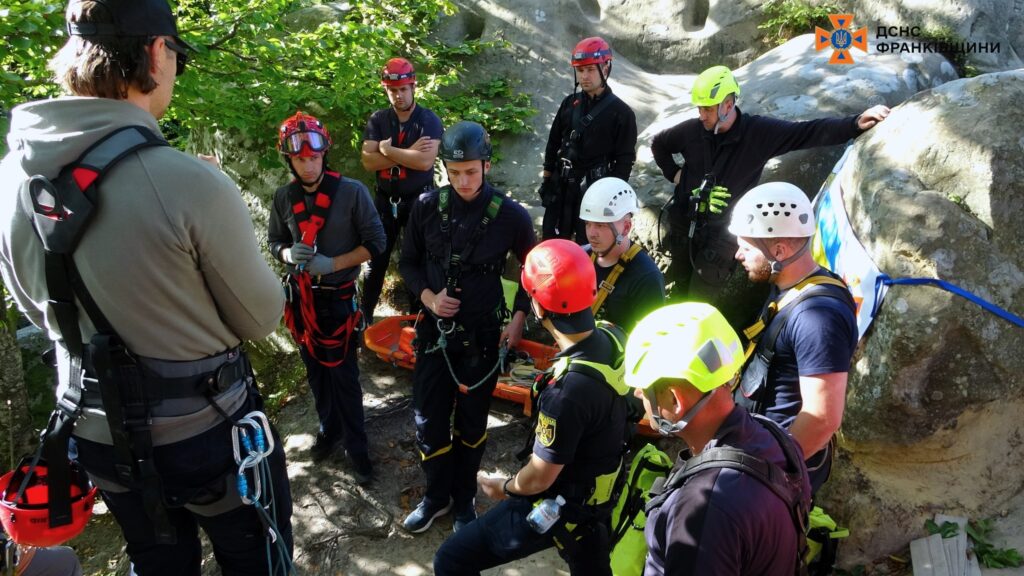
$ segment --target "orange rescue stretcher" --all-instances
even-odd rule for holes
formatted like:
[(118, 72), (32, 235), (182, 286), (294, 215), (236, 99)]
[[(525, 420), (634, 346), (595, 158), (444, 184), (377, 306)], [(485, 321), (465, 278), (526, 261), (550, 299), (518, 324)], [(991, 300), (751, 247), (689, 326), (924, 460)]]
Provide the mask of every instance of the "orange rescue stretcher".
[[(530, 416), (532, 411), (531, 392), (534, 375), (547, 369), (551, 366), (554, 357), (559, 351), (557, 347), (523, 339), (513, 348), (518, 358), (510, 363), (512, 367), (510, 372), (500, 374), (492, 396), (521, 404), (524, 415)], [(384, 318), (364, 329), (364, 341), (367, 348), (372, 351), (382, 360), (395, 366), (410, 370), (414, 368), (416, 359), (414, 346), (416, 315), (403, 315)], [(646, 436), (658, 437), (644, 418), (637, 426), (637, 432)]]

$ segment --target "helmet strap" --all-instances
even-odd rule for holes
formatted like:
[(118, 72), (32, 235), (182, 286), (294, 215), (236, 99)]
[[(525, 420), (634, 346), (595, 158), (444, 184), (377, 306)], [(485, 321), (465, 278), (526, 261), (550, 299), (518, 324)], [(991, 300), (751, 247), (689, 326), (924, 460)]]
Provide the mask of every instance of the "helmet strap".
[(707, 404), (715, 390), (704, 393), (700, 400), (684, 413), (682, 417), (679, 421), (673, 423), (657, 415), (658, 405), (654, 392), (647, 388), (645, 395), (651, 404), (652, 410), (651, 418), (657, 426), (658, 433), (664, 436), (673, 436), (685, 429), (696, 416)]
[(781, 261), (773, 260), (768, 242), (764, 239), (755, 239), (755, 244), (768, 259), (771, 269), (769, 280), (773, 282), (785, 268), (798, 259), (806, 252), (810, 249), (811, 239), (812, 238), (808, 237), (802, 247), (789, 257)]
[(717, 119), (714, 130), (714, 134), (717, 135), (721, 126), (729, 117), (729, 113), (728, 112), (724, 118), (722, 112), (722, 107), (725, 103), (725, 100), (724, 100), (718, 104), (716, 111)]

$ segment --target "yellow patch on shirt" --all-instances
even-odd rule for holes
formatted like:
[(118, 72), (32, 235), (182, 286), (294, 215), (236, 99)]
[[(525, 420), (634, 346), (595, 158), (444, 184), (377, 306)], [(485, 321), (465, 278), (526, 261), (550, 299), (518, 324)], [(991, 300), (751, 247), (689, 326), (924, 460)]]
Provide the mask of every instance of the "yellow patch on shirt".
[(538, 419), (535, 431), (536, 436), (543, 446), (550, 447), (555, 440), (557, 420), (541, 412), (538, 415)]

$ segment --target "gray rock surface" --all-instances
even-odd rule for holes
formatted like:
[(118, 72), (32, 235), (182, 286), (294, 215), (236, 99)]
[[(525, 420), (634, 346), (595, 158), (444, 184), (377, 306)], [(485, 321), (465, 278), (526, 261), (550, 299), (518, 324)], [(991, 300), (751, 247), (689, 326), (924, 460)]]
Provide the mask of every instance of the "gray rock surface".
[[(952, 510), (975, 519), (1000, 513), (1024, 481), (1024, 440), (1020, 416), (1024, 383), (1024, 331), (961, 298), (931, 287), (892, 287), (858, 356), (849, 385), (843, 432), (845, 457), (825, 491), (827, 504), (852, 526), (874, 526), (869, 530), (855, 530), (845, 548), (844, 563), (873, 558), (899, 550), (930, 513)], [(1024, 215), (1024, 145), (1019, 131), (1005, 128), (1023, 125), (1018, 103), (1024, 100), (1024, 71), (1011, 71), (952, 82), (918, 95), (896, 109), (890, 118), (858, 143), (843, 174), (846, 208), (863, 244), (882, 270), (894, 277), (940, 277), (1017, 314), (1024, 310), (1024, 239), (1019, 225)]]

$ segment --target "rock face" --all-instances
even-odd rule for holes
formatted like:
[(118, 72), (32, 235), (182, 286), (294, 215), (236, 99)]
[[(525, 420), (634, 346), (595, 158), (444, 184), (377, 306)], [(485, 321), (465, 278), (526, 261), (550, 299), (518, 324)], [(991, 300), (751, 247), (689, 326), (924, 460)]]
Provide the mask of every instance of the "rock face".
[[(854, 55), (854, 65), (828, 65), (829, 51), (815, 51), (813, 35), (804, 35), (790, 41), (734, 72), (742, 90), (738, 106), (744, 113), (768, 115), (794, 121), (856, 114), (875, 104), (897, 105), (919, 91), (937, 86), (956, 78), (954, 69), (943, 57), (935, 54), (893, 55), (874, 52)], [(658, 246), (657, 210), (669, 200), (672, 189), (653, 160), (649, 145), (655, 134), (686, 119), (696, 117), (696, 110), (685, 97), (666, 107), (661, 114), (639, 137), (638, 163), (634, 169), (633, 184), (647, 211), (638, 219), (637, 236), (648, 248)], [(794, 183), (810, 194), (815, 192), (840, 156), (844, 145), (792, 152), (768, 163), (761, 181), (784, 181)], [(724, 288), (722, 302), (730, 302), (726, 314), (735, 325), (745, 322), (755, 314), (763, 300), (764, 291), (751, 287), (744, 274), (736, 273)], [(666, 265), (674, 255), (655, 250), (657, 259)], [(666, 216), (661, 223), (661, 238), (672, 227)]]
[(967, 54), (968, 62), (983, 72), (990, 72), (1024, 67), (1024, 0), (930, 0), (926, 2), (889, 2), (882, 0), (855, 0), (842, 6), (854, 14), (854, 28), (870, 26), (868, 32), (871, 43), (907, 40), (911, 38), (876, 38), (877, 27), (919, 27), (923, 29), (948, 29), (965, 41), (979, 44), (1000, 43), (999, 53), (977, 52)]
[[(896, 551), (918, 530), (926, 516), (940, 510), (977, 518), (999, 513), (1024, 481), (1024, 440), (1020, 415), (1024, 385), (1024, 330), (959, 297), (931, 287), (892, 287), (859, 353), (849, 384), (842, 446), (845, 454), (825, 492), (826, 505), (856, 528), (844, 548), (844, 563), (854, 563)], [(1024, 308), (1024, 236), (1019, 225), (1024, 217), (1024, 141), (1018, 128), (1024, 121), (1018, 104), (1024, 100), (1024, 71), (1011, 71), (952, 82), (913, 97), (858, 143), (842, 175), (847, 210), (863, 244), (883, 271), (894, 277), (939, 277), (1019, 315)]]

